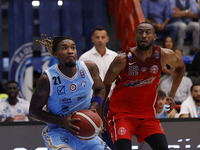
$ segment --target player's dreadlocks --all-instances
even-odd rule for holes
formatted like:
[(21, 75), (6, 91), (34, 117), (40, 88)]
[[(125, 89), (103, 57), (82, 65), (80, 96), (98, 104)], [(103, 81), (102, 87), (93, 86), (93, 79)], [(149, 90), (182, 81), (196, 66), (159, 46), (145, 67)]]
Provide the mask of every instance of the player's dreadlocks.
[(56, 36), (52, 35), (54, 36), (53, 41), (50, 36), (49, 39), (45, 33), (45, 38), (43, 34), (41, 34), (43, 40), (36, 40), (36, 42), (38, 42), (46, 47), (49, 52), (50, 52), (51, 56), (54, 56), (54, 54), (57, 50), (57, 47), (60, 42), (66, 39), (70, 39), (71, 40), (75, 43), (75, 40), (70, 36)]

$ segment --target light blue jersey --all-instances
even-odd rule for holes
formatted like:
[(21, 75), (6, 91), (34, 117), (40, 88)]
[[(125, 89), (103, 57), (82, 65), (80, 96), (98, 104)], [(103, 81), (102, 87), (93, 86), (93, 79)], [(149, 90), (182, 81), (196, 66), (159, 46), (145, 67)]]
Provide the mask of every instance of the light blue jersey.
[[(84, 109), (88, 109), (91, 104), (91, 90), (94, 82), (87, 67), (83, 61), (76, 61), (77, 71), (75, 75), (71, 78), (64, 75), (59, 69), (57, 63), (45, 71), (49, 79), (50, 83), (50, 91), (47, 108), (50, 113), (57, 116), (65, 118), (73, 112), (78, 111)], [(68, 148), (68, 150), (111, 150), (102, 139), (98, 137), (98, 136), (90, 140), (81, 140), (73, 135), (67, 130), (61, 127), (52, 124), (48, 124), (43, 131), (42, 135), (48, 150), (57, 150), (63, 148)]]
[(169, 110), (165, 108), (170, 106), (165, 104), (163, 109), (162, 112), (158, 114), (157, 112), (156, 117), (157, 118), (169, 118), (169, 114), (168, 114), (165, 112)]
[(81, 61), (76, 61), (77, 67), (77, 73), (71, 78), (68, 77), (63, 74), (59, 69), (57, 64), (54, 65), (45, 71), (49, 79), (50, 83), (50, 92), (48, 102), (48, 106), (47, 106), (50, 113), (55, 115), (58, 116), (66, 118), (68, 115), (75, 111), (78, 111), (84, 109), (88, 109), (91, 103), (91, 91), (93, 83), (93, 80), (85, 63)]

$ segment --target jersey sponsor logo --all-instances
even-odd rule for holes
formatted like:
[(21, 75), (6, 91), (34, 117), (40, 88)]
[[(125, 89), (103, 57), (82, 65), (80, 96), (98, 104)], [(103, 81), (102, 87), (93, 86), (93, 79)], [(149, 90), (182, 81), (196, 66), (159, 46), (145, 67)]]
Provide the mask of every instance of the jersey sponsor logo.
[(125, 82), (124, 85), (126, 87), (136, 87), (144, 85), (151, 84), (154, 80), (156, 77), (151, 77), (151, 78), (144, 80), (143, 79), (139, 81), (138, 80), (134, 81), (132, 80), (129, 82)]
[(126, 133), (126, 129), (124, 127), (120, 127), (118, 130), (118, 134), (121, 135), (125, 135)]
[(69, 109), (69, 107), (65, 105), (61, 105), (62, 109), (62, 113), (63, 112), (69, 111), (68, 107)]
[(15, 115), (14, 118), (14, 120), (19, 121), (25, 120), (24, 119), (24, 115)]
[(153, 65), (152, 67), (151, 65), (150, 71), (152, 74), (156, 74), (157, 73), (159, 69), (157, 65)]
[(85, 78), (85, 74), (84, 71), (80, 69), (79, 71), (80, 73), (81, 78)]
[(77, 99), (78, 101), (83, 100), (85, 100), (86, 96), (86, 94), (82, 94), (79, 98), (78, 96)]
[(129, 65), (132, 65), (136, 63), (137, 62), (131, 62), (133, 63), (129, 62)]
[(71, 84), (69, 88), (70, 88), (71, 91), (75, 91), (77, 89), (77, 85), (75, 84)]
[(87, 83), (85, 80), (81, 82), (81, 86), (84, 87), (86, 87)]
[(159, 51), (156, 50), (154, 53), (155, 54), (155, 58), (158, 59), (159, 59), (160, 55)]
[(141, 70), (143, 72), (144, 72), (148, 69), (146, 67), (142, 67)]
[(71, 103), (71, 98), (62, 98), (64, 99), (60, 99), (60, 103), (63, 103), (61, 104), (66, 103), (64, 104), (68, 103)]
[(132, 60), (132, 53), (130, 51), (127, 56), (128, 56), (128, 60)]
[(62, 95), (65, 94), (65, 85), (61, 85), (63, 86), (59, 86), (58, 85), (57, 90), (58, 95)]

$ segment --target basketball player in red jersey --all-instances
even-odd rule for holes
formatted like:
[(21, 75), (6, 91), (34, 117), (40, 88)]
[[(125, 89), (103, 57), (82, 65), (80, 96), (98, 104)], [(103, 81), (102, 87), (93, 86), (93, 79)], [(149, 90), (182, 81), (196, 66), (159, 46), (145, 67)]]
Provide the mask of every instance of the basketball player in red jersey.
[[(110, 102), (107, 122), (109, 131), (114, 144), (117, 150), (131, 150), (131, 146), (132, 134), (135, 134), (139, 142), (147, 142), (153, 150), (168, 150), (168, 146), (164, 131), (159, 120), (155, 118), (156, 113), (157, 93), (157, 88), (159, 81), (159, 77), (162, 70), (167, 64), (176, 68), (176, 73), (169, 96), (167, 99), (170, 105), (168, 113), (174, 108), (175, 104), (173, 98), (185, 72), (185, 66), (181, 58), (172, 51), (171, 50), (162, 48), (153, 44), (153, 41), (156, 40), (156, 36), (154, 27), (150, 23), (145, 22), (138, 24), (136, 36), (138, 46), (134, 47), (127, 47), (124, 53), (119, 54), (113, 61), (110, 66), (105, 77), (104, 82), (107, 96), (110, 90), (111, 85), (116, 79), (116, 85), (110, 98)], [(104, 107), (101, 107), (99, 111), (100, 116), (103, 118)], [(105, 105), (106, 99), (105, 97), (103, 106)]]

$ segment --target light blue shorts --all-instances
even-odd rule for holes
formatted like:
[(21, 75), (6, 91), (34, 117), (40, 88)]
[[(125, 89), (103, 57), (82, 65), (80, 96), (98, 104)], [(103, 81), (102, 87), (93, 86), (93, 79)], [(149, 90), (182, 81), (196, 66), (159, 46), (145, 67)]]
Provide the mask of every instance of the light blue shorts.
[(43, 129), (42, 135), (48, 150), (58, 150), (65, 147), (69, 147), (73, 149), (74, 150), (111, 150), (101, 138), (97, 136), (94, 138), (90, 140), (81, 140), (74, 136), (67, 130), (63, 128), (49, 125)]

